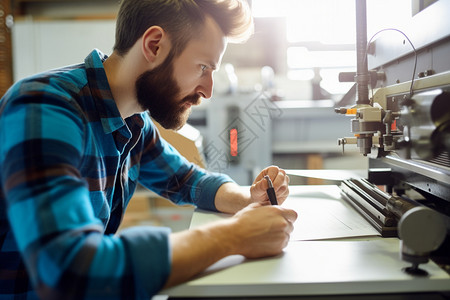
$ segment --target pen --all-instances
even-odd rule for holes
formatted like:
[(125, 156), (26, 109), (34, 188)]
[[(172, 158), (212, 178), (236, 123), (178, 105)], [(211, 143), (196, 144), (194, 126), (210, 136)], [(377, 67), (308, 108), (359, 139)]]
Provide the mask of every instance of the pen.
[(269, 198), (271, 205), (278, 205), (278, 204), (272, 182), (269, 176), (267, 175), (266, 175), (263, 177), (267, 180), (268, 184), (267, 194)]

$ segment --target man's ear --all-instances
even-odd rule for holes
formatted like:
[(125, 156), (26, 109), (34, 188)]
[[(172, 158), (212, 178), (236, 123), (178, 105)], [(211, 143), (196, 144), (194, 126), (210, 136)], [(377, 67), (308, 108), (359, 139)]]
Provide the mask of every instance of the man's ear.
[(167, 54), (169, 49), (168, 38), (167, 34), (165, 32), (161, 27), (157, 26), (153, 26), (148, 28), (143, 35), (142, 42), (142, 51), (145, 58), (149, 63), (155, 63), (157, 64), (164, 59)]

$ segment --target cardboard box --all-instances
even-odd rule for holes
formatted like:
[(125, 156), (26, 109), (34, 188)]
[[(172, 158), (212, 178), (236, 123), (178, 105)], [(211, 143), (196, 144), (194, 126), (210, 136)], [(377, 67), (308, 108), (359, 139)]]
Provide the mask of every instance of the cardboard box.
[[(177, 210), (188, 210), (192, 211), (192, 205), (177, 206), (168, 200), (158, 196), (152, 192), (140, 191), (135, 194), (130, 201), (120, 227), (123, 228), (140, 225), (151, 225), (156, 226), (163, 225), (157, 211), (158, 208), (173, 209), (175, 214)], [(178, 132), (171, 130), (165, 129), (159, 124), (155, 122), (161, 136), (183, 155), (187, 160), (196, 164), (203, 168), (205, 167), (204, 159), (200, 153), (199, 148), (201, 146), (202, 138), (198, 130), (187, 124)]]

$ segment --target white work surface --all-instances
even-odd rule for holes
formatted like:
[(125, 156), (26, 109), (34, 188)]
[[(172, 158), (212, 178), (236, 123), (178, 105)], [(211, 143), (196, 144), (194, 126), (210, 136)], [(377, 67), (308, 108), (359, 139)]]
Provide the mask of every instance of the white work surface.
[[(365, 225), (360, 222), (359, 215), (355, 216), (352, 209), (339, 196), (340, 191), (338, 186), (290, 186), (290, 197), (283, 205), (297, 210), (299, 215), (291, 241), (282, 254), (275, 257), (248, 260), (238, 255), (224, 258), (206, 270), (203, 274), (184, 284), (164, 290), (159, 294), (177, 297), (217, 297), (262, 296), (320, 295), (398, 293), (450, 291), (450, 276), (431, 261), (420, 267), (428, 272), (428, 277), (415, 277), (407, 274), (402, 270), (410, 265), (399, 258), (399, 239), (378, 237), (374, 231), (366, 231)], [(230, 216), (202, 211), (195, 211), (191, 223), (191, 228), (199, 225)], [(307, 223), (317, 223), (324, 220), (323, 227), (308, 226)], [(341, 230), (334, 231), (333, 227), (342, 222)], [(317, 202), (315, 220), (312, 202)], [(329, 210), (333, 207), (340, 212), (336, 215)], [(324, 233), (328, 229), (332, 234), (326, 239)], [(352, 234), (353, 226), (357, 228), (358, 234)], [(311, 232), (305, 233), (303, 229), (305, 225)], [(326, 218), (334, 220), (326, 223)], [(341, 236), (347, 232), (348, 238)], [(301, 202), (310, 202), (302, 206)]]

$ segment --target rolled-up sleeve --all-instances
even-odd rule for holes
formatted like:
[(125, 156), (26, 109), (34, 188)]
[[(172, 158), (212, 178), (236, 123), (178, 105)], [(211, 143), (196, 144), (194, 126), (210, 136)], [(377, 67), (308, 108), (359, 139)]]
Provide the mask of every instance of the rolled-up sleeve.
[(146, 128), (145, 147), (140, 164), (140, 169), (139, 180), (142, 185), (177, 204), (193, 204), (200, 208), (213, 211), (217, 211), (214, 200), (217, 191), (222, 184), (233, 181), (229, 176), (225, 174), (209, 172), (190, 162), (185, 158), (172, 146), (159, 136), (157, 129), (150, 120), (148, 128)]
[[(127, 250), (127, 254), (132, 262), (134, 272), (137, 279), (135, 283), (137, 287), (137, 294), (141, 290), (148, 291), (150, 296), (157, 293), (164, 285), (170, 273), (171, 268), (169, 236), (170, 232), (170, 228), (134, 227), (121, 231), (121, 237)], [(140, 295), (144, 297), (149, 295)]]

